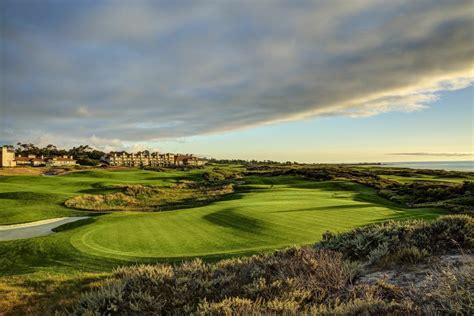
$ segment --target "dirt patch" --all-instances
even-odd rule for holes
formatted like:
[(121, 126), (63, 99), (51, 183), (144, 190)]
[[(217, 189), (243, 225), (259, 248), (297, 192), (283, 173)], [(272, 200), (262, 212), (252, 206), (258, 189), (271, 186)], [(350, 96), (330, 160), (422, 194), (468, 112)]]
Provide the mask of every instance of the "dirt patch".
[(371, 272), (367, 272), (358, 279), (358, 283), (371, 284), (375, 284), (382, 281), (401, 287), (418, 287), (423, 284), (431, 277), (434, 268), (442, 268), (449, 267), (458, 269), (464, 272), (474, 272), (474, 254), (454, 254), (452, 255), (448, 255), (434, 256), (430, 257), (428, 262), (401, 268), (393, 269)]

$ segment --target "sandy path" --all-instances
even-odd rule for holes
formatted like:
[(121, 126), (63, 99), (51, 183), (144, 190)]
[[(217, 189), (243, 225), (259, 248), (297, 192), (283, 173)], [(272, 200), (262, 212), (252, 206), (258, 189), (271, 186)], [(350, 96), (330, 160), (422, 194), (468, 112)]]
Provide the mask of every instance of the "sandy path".
[(48, 235), (53, 233), (52, 229), (65, 224), (88, 218), (89, 217), (63, 217), (59, 218), (56, 218), (37, 221), (28, 223), (11, 225), (0, 225), (0, 241), (1, 241), (30, 238)]

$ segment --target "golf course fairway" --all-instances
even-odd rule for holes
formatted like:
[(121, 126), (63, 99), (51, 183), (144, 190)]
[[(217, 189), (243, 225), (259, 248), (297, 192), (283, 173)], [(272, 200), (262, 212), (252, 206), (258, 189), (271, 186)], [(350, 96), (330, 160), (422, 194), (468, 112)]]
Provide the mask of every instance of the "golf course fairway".
[(65, 207), (64, 200), (80, 194), (106, 194), (116, 191), (116, 185), (135, 184), (158, 186), (169, 186), (181, 180), (202, 181), (202, 173), (207, 170), (161, 172), (132, 170), (78, 172), (54, 177), (0, 177), (0, 224), (4, 225), (34, 222), (40, 220), (69, 216), (87, 216), (91, 218), (59, 227), (52, 235), (0, 242), (0, 274), (12, 274), (42, 271), (48, 273), (60, 269), (69, 272), (79, 269), (85, 271), (106, 271), (123, 264), (179, 261), (199, 257), (208, 260), (216, 260), (237, 255), (247, 255), (298, 245), (311, 244), (320, 240), (326, 231), (341, 232), (372, 223), (393, 219), (434, 218), (446, 212), (432, 208), (414, 209), (404, 208), (377, 195), (374, 189), (348, 181), (313, 181), (294, 176), (247, 176), (235, 186), (235, 192), (205, 206), (160, 212), (119, 212), (101, 213), (94, 211), (81, 211)]
[(256, 178), (247, 185), (243, 186), (243, 190), (232, 197), (203, 207), (165, 212), (147, 213), (121, 212), (96, 217), (93, 223), (75, 229), (70, 238), (71, 244), (81, 252), (96, 256), (135, 261), (141, 258), (162, 258), (175, 259), (199, 256), (223, 256), (250, 253), (281, 248), (294, 245), (308, 244), (320, 240), (324, 231), (340, 232), (371, 223), (390, 219), (427, 218), (439, 215), (438, 211), (431, 209), (404, 209), (397, 207), (378, 197), (372, 189), (357, 184), (345, 182), (313, 182), (291, 177), (278, 177), (269, 179)]

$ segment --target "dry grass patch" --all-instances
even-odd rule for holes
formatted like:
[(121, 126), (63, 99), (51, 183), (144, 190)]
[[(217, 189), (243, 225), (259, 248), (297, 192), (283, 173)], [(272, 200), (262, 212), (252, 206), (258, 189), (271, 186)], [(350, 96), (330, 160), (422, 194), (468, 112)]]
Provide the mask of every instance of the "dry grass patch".
[(14, 167), (12, 168), (0, 168), (0, 176), (39, 176), (43, 174), (48, 168), (42, 167)]
[(81, 292), (97, 288), (103, 284), (105, 277), (109, 275), (104, 273), (82, 273), (73, 275), (55, 274), (51, 274), (38, 276), (32, 275), (27, 275), (4, 277), (0, 278), (0, 315), (54, 315), (55, 311), (59, 309), (63, 306), (72, 304), (78, 301)]

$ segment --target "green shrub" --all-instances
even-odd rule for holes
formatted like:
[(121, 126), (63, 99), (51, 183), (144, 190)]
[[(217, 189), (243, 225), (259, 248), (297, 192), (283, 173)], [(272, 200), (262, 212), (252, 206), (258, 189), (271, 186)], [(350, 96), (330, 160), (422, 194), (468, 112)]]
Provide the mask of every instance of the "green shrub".
[(322, 242), (317, 247), (339, 251), (343, 253), (345, 257), (354, 260), (368, 260), (371, 264), (375, 263), (384, 257), (399, 252), (401, 249), (415, 247), (420, 251), (429, 253), (444, 252), (459, 248), (470, 248), (474, 246), (474, 219), (467, 215), (449, 215), (430, 222), (421, 220), (417, 220), (405, 222), (391, 221), (379, 224), (375, 224), (353, 230), (349, 232), (338, 235), (328, 233), (324, 234)]
[(378, 194), (392, 201), (413, 207), (437, 207), (446, 209), (454, 213), (458, 213), (473, 214), (474, 198), (474, 183), (469, 181), (465, 181), (461, 184), (457, 183), (443, 182), (437, 181), (433, 182), (425, 181), (417, 181), (415, 182), (402, 184), (396, 182), (384, 187), (381, 187)]
[(203, 175), (204, 180), (210, 182), (220, 182), (225, 180), (226, 179), (224, 174), (218, 172), (212, 171), (210, 172), (205, 172)]
[(398, 250), (392, 254), (388, 254), (385, 256), (380, 258), (380, 260), (376, 263), (380, 266), (387, 267), (403, 265), (411, 265), (423, 262), (430, 256), (430, 252), (425, 249), (420, 249), (414, 246), (410, 246), (412, 247), (402, 248)]
[(370, 251), (367, 257), (370, 263), (372, 264), (377, 262), (382, 258), (388, 255), (389, 253), (389, 244), (387, 241), (380, 243), (377, 247)]

